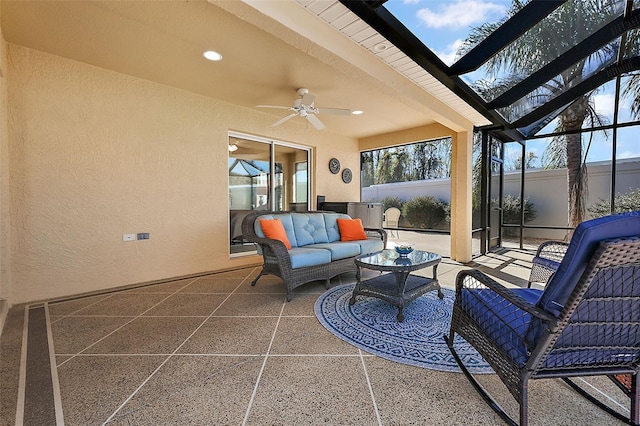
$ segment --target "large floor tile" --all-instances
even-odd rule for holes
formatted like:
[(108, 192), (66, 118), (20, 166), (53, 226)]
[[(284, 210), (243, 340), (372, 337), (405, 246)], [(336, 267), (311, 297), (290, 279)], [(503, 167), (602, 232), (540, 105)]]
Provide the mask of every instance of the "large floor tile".
[(282, 355), (297, 354), (309, 354), (356, 355), (358, 352), (357, 348), (336, 337), (323, 327), (315, 317), (282, 317), (280, 321), (270, 353)]
[(247, 425), (377, 425), (376, 416), (360, 357), (354, 357), (269, 357), (250, 410)]
[(133, 319), (133, 317), (77, 317), (71, 316), (62, 318), (58, 321), (53, 322), (51, 326), (55, 350), (56, 354), (74, 354), (79, 353)]
[(147, 425), (151, 426), (164, 425), (241, 425), (253, 391), (254, 385), (263, 362), (263, 358), (249, 357), (213, 357), (173, 356), (116, 415), (110, 424), (119, 425)]
[(179, 353), (198, 354), (234, 354), (263, 355), (267, 353), (278, 318), (274, 317), (213, 317), (208, 319), (184, 345), (180, 348)]
[(163, 361), (167, 357), (157, 356), (78, 356), (59, 366), (58, 371), (65, 425), (70, 426), (86, 426), (103, 424), (107, 419)]
[(182, 293), (190, 293), (201, 294), (205, 293), (222, 294), (229, 294), (238, 288), (243, 283), (244, 278), (240, 277), (226, 276), (218, 276), (214, 275), (212, 276), (202, 277), (195, 279), (187, 286), (183, 287), (180, 291)]
[(63, 316), (72, 314), (113, 296), (113, 293), (107, 294), (92, 296), (82, 297), (65, 301), (55, 302), (48, 303), (48, 307), (50, 316), (53, 317)]
[(366, 357), (365, 364), (374, 392), (374, 396), (379, 409), (383, 425), (389, 424), (442, 425), (498, 425), (502, 422), (471, 388), (466, 388), (467, 382), (462, 374), (441, 372), (388, 361), (378, 357)]
[(203, 322), (203, 318), (193, 317), (139, 317), (129, 323), (88, 349), (86, 353), (105, 354), (169, 354), (175, 351), (195, 330)]
[(177, 293), (172, 295), (143, 314), (145, 316), (209, 316), (220, 306), (227, 296), (226, 294), (203, 294)]
[(78, 315), (102, 315), (125, 316), (136, 316), (143, 313), (166, 298), (169, 294), (161, 293), (135, 293), (117, 292), (108, 297), (75, 312)]
[(216, 316), (279, 316), (286, 299), (283, 294), (260, 293), (254, 294), (243, 294), (234, 293), (228, 298), (216, 312)]

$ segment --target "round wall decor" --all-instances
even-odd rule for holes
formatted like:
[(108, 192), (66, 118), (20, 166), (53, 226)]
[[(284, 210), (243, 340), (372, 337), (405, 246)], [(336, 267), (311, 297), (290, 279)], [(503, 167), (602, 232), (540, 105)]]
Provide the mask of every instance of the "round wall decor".
[(350, 169), (349, 168), (345, 168), (342, 173), (342, 179), (344, 183), (350, 183), (352, 179), (352, 173)]
[(330, 169), (331, 173), (336, 174), (340, 171), (340, 163), (338, 159), (336, 158), (332, 158), (329, 162), (329, 171)]

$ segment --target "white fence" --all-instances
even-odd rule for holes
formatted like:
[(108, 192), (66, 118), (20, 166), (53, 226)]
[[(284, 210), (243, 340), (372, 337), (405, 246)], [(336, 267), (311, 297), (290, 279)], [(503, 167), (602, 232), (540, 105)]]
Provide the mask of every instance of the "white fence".
[[(541, 169), (531, 169), (526, 172), (525, 185), (525, 197), (533, 204), (537, 217), (526, 225), (566, 227), (568, 222), (566, 169), (545, 170)], [(450, 202), (450, 178), (374, 185), (362, 189), (361, 201), (381, 201), (387, 197), (394, 197), (407, 201), (415, 197), (429, 195)], [(611, 175), (611, 164), (607, 162), (588, 163), (588, 197), (587, 206), (591, 206), (602, 200), (610, 199)], [(640, 187), (640, 158), (618, 160), (616, 171), (616, 192), (624, 194)], [(504, 182), (504, 195), (520, 196), (520, 171), (505, 173)], [(567, 231), (541, 229), (527, 229), (524, 234), (529, 237), (554, 239), (563, 238)]]

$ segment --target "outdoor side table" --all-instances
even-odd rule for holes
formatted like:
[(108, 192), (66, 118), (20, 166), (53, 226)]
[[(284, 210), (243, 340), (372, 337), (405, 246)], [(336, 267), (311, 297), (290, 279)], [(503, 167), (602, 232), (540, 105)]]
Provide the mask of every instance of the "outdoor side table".
[[(437, 290), (440, 300), (444, 297), (437, 278), (437, 267), (441, 260), (441, 256), (435, 253), (417, 250), (413, 251), (405, 257), (401, 256), (394, 250), (387, 249), (382, 251), (356, 257), (355, 262), (357, 269), (357, 282), (349, 302), (352, 306), (356, 301), (356, 297), (360, 295), (379, 298), (398, 307), (397, 319), (401, 323), (404, 319), (403, 308), (418, 297), (432, 290)], [(362, 280), (361, 268), (387, 272), (377, 277)], [(431, 278), (414, 275), (410, 272), (429, 267), (433, 266), (433, 273)]]

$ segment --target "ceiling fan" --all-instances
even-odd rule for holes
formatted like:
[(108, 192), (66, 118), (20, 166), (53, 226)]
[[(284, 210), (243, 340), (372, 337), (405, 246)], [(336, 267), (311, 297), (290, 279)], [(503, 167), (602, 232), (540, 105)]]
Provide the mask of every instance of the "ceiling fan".
[(321, 130), (326, 127), (316, 115), (319, 114), (352, 115), (352, 111), (348, 109), (330, 108), (319, 108), (314, 105), (316, 97), (315, 95), (309, 93), (308, 88), (297, 88), (297, 94), (301, 97), (295, 100), (292, 107), (268, 105), (257, 105), (257, 107), (264, 108), (271, 108), (286, 109), (293, 112), (273, 124), (272, 127), (275, 127), (296, 116), (300, 116), (306, 118), (316, 129)]

